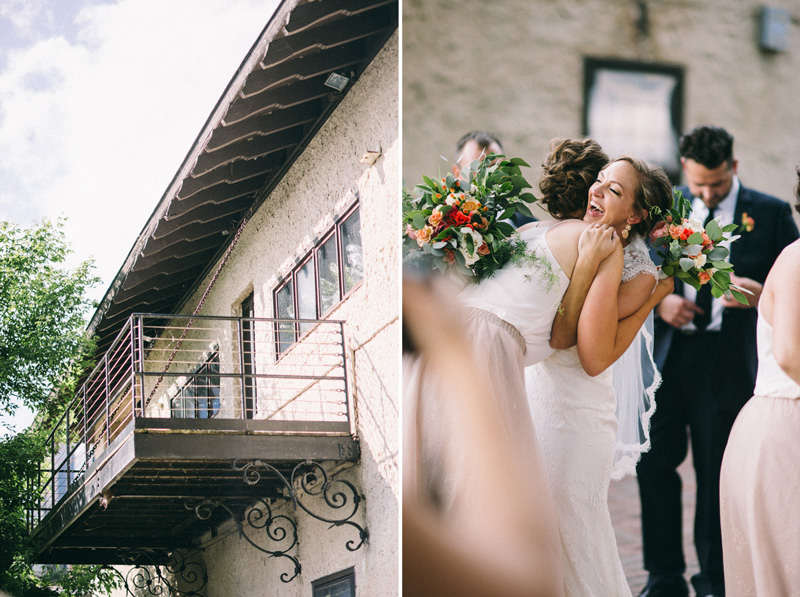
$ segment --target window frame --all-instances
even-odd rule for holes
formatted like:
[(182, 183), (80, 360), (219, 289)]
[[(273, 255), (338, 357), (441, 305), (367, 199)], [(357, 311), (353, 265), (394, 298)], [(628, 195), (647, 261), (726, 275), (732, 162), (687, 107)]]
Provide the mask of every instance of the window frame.
[[(361, 222), (360, 201), (357, 201), (341, 214), (330, 228), (315, 241), (314, 246), (297, 261), (290, 272), (278, 282), (273, 291), (273, 312), (277, 320), (284, 317), (279, 311), (278, 294), (291, 284), (292, 309), (295, 316), (289, 319), (300, 319), (300, 297), (298, 291), (298, 275), (309, 263), (313, 261), (315, 301), (315, 315), (312, 319), (322, 320), (328, 316), (344, 301), (364, 283), (364, 274), (350, 289), (346, 291), (345, 274), (345, 251), (342, 227), (354, 214), (359, 213), (359, 237), (361, 238)], [(328, 306), (323, 305), (320, 265), (320, 250), (333, 239), (336, 252), (337, 280), (337, 298)], [(277, 321), (275, 327), (275, 350), (277, 359), (284, 354), (306, 334), (311, 328), (304, 329), (300, 324), (294, 325), (293, 340), (289, 342), (281, 338), (280, 333), (286, 334), (292, 330), (281, 330)], [(363, 242), (361, 246), (363, 260)]]
[[(683, 132), (684, 106), (685, 70), (683, 66), (665, 63), (654, 63), (620, 59), (609, 59), (593, 57), (584, 57), (583, 105), (582, 118), (582, 135), (594, 138), (605, 148), (604, 140), (597, 133), (598, 131), (591, 130), (590, 115), (593, 106), (592, 95), (597, 79), (603, 72), (618, 73), (633, 76), (640, 75), (645, 78), (653, 75), (670, 78), (674, 81), (674, 86), (668, 100), (670, 136), (656, 140), (652, 144), (664, 146), (666, 144), (674, 145), (674, 155), (670, 157), (670, 163), (660, 163), (673, 183), (679, 181), (681, 173), (678, 145), (680, 137)], [(655, 164), (659, 161), (637, 151), (637, 156)], [(632, 150), (626, 150), (629, 154)]]
[(311, 582), (312, 593), (312, 597), (321, 597), (321, 591), (328, 587), (331, 584), (345, 578), (350, 578), (350, 593), (349, 597), (356, 597), (356, 592), (355, 571), (354, 566), (320, 578)]

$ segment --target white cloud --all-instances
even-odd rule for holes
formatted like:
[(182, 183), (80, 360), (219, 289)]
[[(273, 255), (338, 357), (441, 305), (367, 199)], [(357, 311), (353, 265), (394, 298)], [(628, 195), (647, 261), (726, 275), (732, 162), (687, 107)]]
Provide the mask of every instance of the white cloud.
[(0, 215), (23, 225), (42, 217), (68, 216), (66, 232), (79, 260), (94, 256), (104, 283), (95, 296), (100, 297), (117, 272), (132, 245), (171, 180), (222, 92), (277, 5), (277, 1), (247, 0), (124, 0), (114, 4), (88, 6), (80, 12), (73, 35), (50, 37), (9, 53), (6, 67), (0, 74)]

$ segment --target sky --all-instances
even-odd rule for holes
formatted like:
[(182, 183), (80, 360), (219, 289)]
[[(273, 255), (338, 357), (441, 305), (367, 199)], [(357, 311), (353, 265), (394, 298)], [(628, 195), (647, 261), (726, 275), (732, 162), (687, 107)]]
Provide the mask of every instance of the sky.
[[(73, 250), (70, 266), (91, 258), (102, 281), (91, 293), (91, 299), (101, 299), (231, 78), (275, 10), (279, 0), (0, 0), (0, 219), (26, 227), (42, 219), (66, 218), (65, 234)], [(30, 413), (20, 413), (14, 422), (19, 430), (30, 421)]]

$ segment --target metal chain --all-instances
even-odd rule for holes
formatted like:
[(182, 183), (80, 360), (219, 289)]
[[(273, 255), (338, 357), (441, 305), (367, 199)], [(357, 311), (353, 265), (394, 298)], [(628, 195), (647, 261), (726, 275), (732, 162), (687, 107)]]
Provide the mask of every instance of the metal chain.
[[(215, 284), (220, 274), (222, 269), (228, 260), (244, 229), (249, 220), (247, 214), (243, 219), (230, 245), (229, 245), (209, 283), (192, 314), (192, 317), (198, 315), (204, 304), (211, 290)], [(144, 409), (148, 406), (153, 397), (164, 378), (176, 356), (188, 332), (193, 325), (194, 319), (190, 318), (167, 362), (161, 374), (144, 404)]]

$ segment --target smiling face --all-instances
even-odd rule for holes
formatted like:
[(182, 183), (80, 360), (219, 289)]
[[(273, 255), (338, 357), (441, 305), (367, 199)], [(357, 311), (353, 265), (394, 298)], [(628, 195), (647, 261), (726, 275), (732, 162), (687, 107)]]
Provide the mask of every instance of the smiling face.
[(587, 222), (607, 224), (613, 226), (620, 234), (627, 224), (635, 224), (642, 220), (642, 214), (634, 207), (636, 190), (639, 183), (639, 178), (636, 171), (631, 164), (625, 161), (615, 161), (599, 172), (598, 178), (590, 188), (588, 208), (583, 219)]

